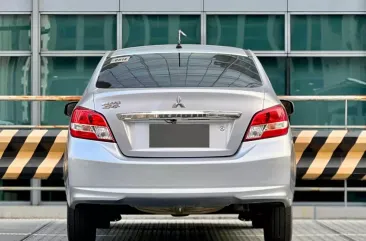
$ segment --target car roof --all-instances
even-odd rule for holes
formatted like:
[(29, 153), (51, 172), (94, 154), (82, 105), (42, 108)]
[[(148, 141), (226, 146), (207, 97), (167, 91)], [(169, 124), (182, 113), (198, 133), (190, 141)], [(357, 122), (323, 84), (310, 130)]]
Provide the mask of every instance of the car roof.
[(181, 44), (182, 48), (178, 49), (176, 48), (177, 44), (168, 44), (164, 45), (154, 45), (134, 47), (127, 48), (123, 49), (119, 49), (112, 52), (109, 57), (116, 57), (126, 55), (142, 54), (159, 53), (193, 53), (216, 53), (225, 54), (240, 55), (246, 57), (248, 57), (246, 50), (240, 48), (224, 46), (211, 45), (189, 44)]

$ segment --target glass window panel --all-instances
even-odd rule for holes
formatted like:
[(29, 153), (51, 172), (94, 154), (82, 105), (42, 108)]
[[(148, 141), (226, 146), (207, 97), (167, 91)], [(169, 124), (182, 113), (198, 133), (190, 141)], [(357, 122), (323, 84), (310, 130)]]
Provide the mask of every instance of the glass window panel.
[(254, 88), (262, 85), (260, 77), (255, 65), (251, 58), (240, 56), (209, 53), (181, 53), (179, 56), (175, 53), (164, 53), (158, 54), (153, 53), (149, 54), (129, 55), (127, 60), (121, 62), (121, 58), (108, 58), (103, 66), (96, 85), (99, 88), (157, 88), (162, 87), (166, 88), (175, 87), (207, 87), (220, 88), (224, 87), (233, 88)]
[[(42, 95), (82, 95), (93, 73), (101, 58), (102, 57), (41, 57), (41, 87)], [(69, 118), (63, 115), (64, 106), (67, 102), (58, 101), (56, 102), (41, 102), (41, 123), (44, 125), (64, 125), (68, 124)]]
[(201, 40), (201, 25), (200, 16), (196, 15), (123, 15), (123, 26), (122, 30), (123, 34), (123, 47), (128, 47), (148, 45), (169, 44), (176, 44), (178, 39), (178, 30), (180, 29), (187, 35), (186, 37), (182, 36), (182, 44), (200, 44)]
[(284, 95), (286, 90), (286, 58), (282, 57), (258, 57), (270, 80), (273, 88), (275, 91), (277, 95)]
[[(2, 56), (0, 59), (0, 95), (31, 95), (31, 57), (6, 57)], [(31, 102), (27, 101), (0, 101), (0, 125), (12, 125), (14, 124), (19, 125), (26, 124), (30, 124), (30, 110)]]
[[(30, 201), (30, 191), (0, 191), (0, 202), (3, 201)], [(30, 180), (25, 180), (21, 179), (17, 180), (1, 180), (0, 178), (0, 187), (30, 187)]]
[(111, 50), (116, 49), (116, 35), (117, 31), (116, 24), (116, 15), (41, 15), (41, 49), (44, 50)]
[(362, 101), (348, 101), (347, 105), (348, 105), (347, 121), (347, 125), (360, 125), (365, 126), (366, 120), (366, 102)]
[(291, 46), (292, 50), (321, 50), (325, 51), (336, 50), (366, 50), (366, 15), (313, 15), (309, 16), (305, 15), (296, 15), (291, 17)]
[(344, 125), (345, 123), (344, 101), (293, 101), (294, 103), (295, 109), (294, 113), (290, 117), (290, 121), (292, 125)]
[(246, 49), (259, 50), (284, 50), (284, 46), (285, 42), (284, 37), (284, 15), (207, 15), (207, 44), (214, 45), (232, 46)]
[(31, 40), (30, 35), (31, 37), (31, 17), (28, 15), (0, 15), (0, 51), (23, 50), (30, 50)]
[[(358, 57), (300, 57), (291, 59), (291, 95), (366, 95), (366, 58)], [(313, 101), (307, 102), (295, 102), (295, 112), (291, 119), (293, 125), (314, 124), (343, 125), (345, 122), (344, 110), (345, 106), (344, 101), (321, 101), (317, 102)], [(353, 118), (353, 123), (358, 123), (363, 119), (366, 114), (362, 107), (363, 103), (350, 103), (349, 109), (350, 113), (348, 115)], [(351, 111), (350, 108), (358, 105), (357, 111)]]

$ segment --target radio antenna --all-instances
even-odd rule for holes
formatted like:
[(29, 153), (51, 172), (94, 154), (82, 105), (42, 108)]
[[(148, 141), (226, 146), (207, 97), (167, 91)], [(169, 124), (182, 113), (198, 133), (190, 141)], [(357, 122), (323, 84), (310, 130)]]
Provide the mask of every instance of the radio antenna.
[(186, 37), (187, 36), (184, 32), (179, 29), (178, 34), (178, 43), (176, 47), (178, 49), (182, 48), (181, 43), (181, 35), (185, 36)]

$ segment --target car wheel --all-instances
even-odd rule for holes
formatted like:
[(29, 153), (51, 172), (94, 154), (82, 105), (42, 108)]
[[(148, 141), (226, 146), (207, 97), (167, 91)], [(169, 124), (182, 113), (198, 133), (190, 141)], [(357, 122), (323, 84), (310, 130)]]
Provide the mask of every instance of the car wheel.
[(263, 217), (258, 216), (254, 216), (251, 221), (252, 221), (252, 227), (255, 229), (262, 229), (264, 226), (264, 222)]
[(292, 237), (292, 208), (290, 207), (278, 206), (274, 206), (269, 209), (266, 216), (264, 226), (264, 241), (291, 241)]
[(83, 206), (77, 206), (73, 209), (67, 206), (67, 232), (69, 241), (95, 241), (96, 237), (96, 226), (92, 216), (92, 211)]

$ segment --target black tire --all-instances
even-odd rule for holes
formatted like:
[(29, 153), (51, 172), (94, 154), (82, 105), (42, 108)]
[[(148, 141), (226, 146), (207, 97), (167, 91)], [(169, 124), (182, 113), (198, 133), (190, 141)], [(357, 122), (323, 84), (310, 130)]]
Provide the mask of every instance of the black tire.
[(290, 207), (278, 206), (274, 206), (269, 209), (266, 216), (264, 226), (264, 241), (292, 241), (292, 208)]
[(104, 219), (101, 217), (100, 216), (98, 220), (96, 220), (96, 227), (102, 229), (110, 229), (111, 226), (110, 223), (109, 219), (105, 218)]
[(262, 229), (264, 226), (264, 220), (262, 216), (254, 216), (251, 221), (252, 221), (252, 227), (255, 229)]
[(92, 216), (92, 211), (83, 206), (77, 206), (73, 209), (67, 206), (67, 232), (69, 241), (96, 241), (96, 226), (94, 220)]

